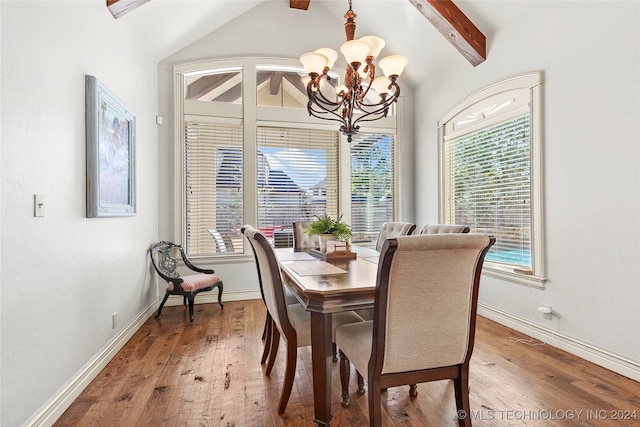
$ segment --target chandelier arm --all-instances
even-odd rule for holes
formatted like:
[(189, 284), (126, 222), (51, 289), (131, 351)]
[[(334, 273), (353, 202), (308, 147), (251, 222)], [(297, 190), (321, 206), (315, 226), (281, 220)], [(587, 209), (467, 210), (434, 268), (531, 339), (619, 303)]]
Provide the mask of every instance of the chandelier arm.
[(373, 107), (386, 105), (389, 106), (399, 98), (400, 94), (400, 87), (394, 80), (389, 86), (394, 88), (393, 94), (388, 98), (386, 98), (375, 104), (371, 104), (364, 102), (364, 97), (361, 97), (362, 101), (356, 100), (357, 107)]
[[(333, 120), (343, 122), (342, 115), (337, 112), (340, 108), (342, 104), (330, 103), (334, 107), (330, 109), (324, 108), (321, 104), (316, 101), (314, 105), (314, 101), (316, 100), (315, 96), (311, 95), (307, 104), (307, 110), (309, 114), (315, 117), (327, 120)], [(329, 118), (322, 116), (327, 114), (332, 115), (337, 118)], [(315, 104), (320, 109), (313, 108)]]
[(375, 104), (371, 104), (363, 102), (356, 102), (356, 109), (366, 111), (367, 108), (376, 108), (380, 107), (382, 108), (390, 106), (391, 104), (397, 100), (397, 96), (393, 95), (390, 97), (385, 99), (385, 100)]
[(310, 102), (314, 100), (317, 105), (325, 104), (335, 108), (333, 109), (338, 109), (344, 105), (344, 97), (342, 101), (337, 102), (327, 99), (323, 93), (319, 91), (317, 91), (312, 94), (309, 98)]
[[(365, 69), (368, 75), (370, 81), (363, 93), (357, 98), (362, 99), (364, 99), (366, 96), (371, 86), (370, 83), (374, 81), (375, 75), (375, 66), (373, 63), (373, 57), (369, 55), (366, 59), (366, 64)], [(361, 83), (360, 82), (360, 87), (362, 87)]]
[[(397, 100), (398, 97), (395, 93), (393, 96), (384, 100), (384, 102), (377, 104), (359, 104), (360, 110), (365, 112), (363, 114), (356, 118), (353, 122), (354, 125), (359, 122), (363, 122), (374, 121), (382, 118), (387, 117), (388, 111), (390, 106)], [(378, 107), (374, 111), (367, 111), (361, 107), (363, 106), (368, 107)]]
[(341, 114), (337, 112), (340, 108), (339, 107), (331, 108), (333, 109), (314, 108), (314, 105), (319, 107), (319, 104), (308, 103), (307, 108), (310, 111), (312, 111), (318, 114), (332, 114), (341, 117)]
[[(341, 122), (340, 131), (346, 134), (347, 133), (343, 130), (349, 127), (344, 120), (341, 115), (336, 113), (332, 111), (323, 111), (321, 112), (308, 108), (309, 115), (323, 120)], [(321, 114), (328, 114), (328, 116), (320, 115)]]
[[(307, 95), (308, 99), (307, 108), (311, 116), (311, 111), (321, 114), (330, 113), (340, 117), (336, 112), (343, 104), (344, 100), (338, 103), (328, 100), (320, 90), (320, 79), (325, 75), (319, 75), (315, 74), (307, 84)], [(314, 102), (323, 111), (313, 109)], [(323, 106), (324, 105), (331, 107), (333, 108), (327, 108)], [(328, 76), (325, 77), (329, 80)], [(315, 115), (313, 116), (317, 117), (319, 116)]]
[(395, 102), (397, 101), (397, 96), (394, 95), (376, 104), (369, 104), (360, 102), (356, 103), (356, 108), (361, 111), (365, 113), (371, 112), (376, 113), (374, 112), (379, 111), (389, 107)]

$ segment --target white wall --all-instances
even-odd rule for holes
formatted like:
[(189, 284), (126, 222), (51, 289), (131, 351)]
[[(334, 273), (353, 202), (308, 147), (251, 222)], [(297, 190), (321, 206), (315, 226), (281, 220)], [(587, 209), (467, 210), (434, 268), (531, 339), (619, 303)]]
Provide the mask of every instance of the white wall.
[[(158, 186), (156, 113), (157, 107), (157, 63), (132, 33), (125, 31), (122, 22), (112, 19), (103, 2), (1, 1), (2, 59), (2, 136), (1, 165), (2, 299), (1, 304), (2, 416), (0, 424), (9, 427), (21, 425), (51, 398), (139, 314), (156, 299), (156, 287), (151, 285), (152, 274), (148, 267), (148, 247), (157, 237)], [(89, 219), (85, 217), (85, 74), (94, 75), (134, 112), (137, 118), (137, 215), (132, 217)], [(33, 218), (33, 196), (36, 192), (45, 196), (45, 217)], [(111, 315), (118, 311), (118, 327), (112, 331)]]
[[(159, 65), (159, 110), (166, 120), (160, 131), (160, 170), (164, 172), (160, 177), (160, 187), (168, 190), (160, 193), (160, 238), (174, 239), (175, 234), (173, 209), (175, 192), (173, 181), (174, 160), (173, 151), (173, 118), (172, 73), (173, 65), (210, 59), (248, 56), (287, 58), (297, 59), (302, 53), (330, 44), (337, 49), (344, 40), (343, 20), (330, 14), (321, 3), (314, 3), (313, 12), (291, 9), (287, 1), (266, 1), (162, 61)], [(225, 281), (225, 292), (229, 295), (248, 292), (257, 295), (258, 285), (253, 256), (247, 256), (242, 263), (226, 263), (220, 260), (213, 266)], [(400, 198), (406, 202), (402, 209), (405, 220), (412, 221), (414, 208), (411, 197), (413, 193), (412, 142), (412, 101), (411, 90), (407, 87), (405, 103), (407, 113), (405, 117), (405, 144), (400, 153), (402, 162), (407, 165), (401, 175), (401, 191), (408, 196)], [(292, 38), (290, 34), (304, 34), (303, 37)], [(309, 31), (310, 27), (323, 30)], [(282, 27), (286, 22), (286, 32)]]
[[(501, 13), (513, 16), (488, 38), (488, 59), (475, 69), (468, 64), (452, 64), (440, 73), (428, 76), (416, 92), (416, 100), (425, 99), (416, 108), (416, 137), (416, 161), (430, 166), (417, 169), (417, 216), (419, 224), (438, 220), (437, 120), (460, 100), (489, 84), (519, 73), (541, 70), (544, 74), (544, 199), (545, 207), (547, 284), (543, 291), (483, 276), (479, 301), (491, 312), (504, 320), (514, 316), (517, 324), (525, 325), (529, 322), (552, 335), (558, 334), (566, 344), (575, 340), (577, 346), (627, 361), (640, 373), (640, 226), (640, 151), (640, 93), (640, 2), (553, 2), (500, 2)], [(546, 321), (537, 310), (539, 305), (550, 305), (558, 316)]]

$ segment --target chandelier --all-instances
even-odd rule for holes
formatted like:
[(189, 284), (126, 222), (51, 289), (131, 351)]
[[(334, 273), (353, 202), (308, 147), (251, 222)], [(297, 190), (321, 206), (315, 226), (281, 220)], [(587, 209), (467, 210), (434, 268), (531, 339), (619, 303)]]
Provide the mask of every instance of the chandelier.
[[(347, 136), (348, 141), (352, 142), (352, 136), (358, 133), (360, 122), (373, 121), (386, 117), (390, 106), (397, 101), (400, 94), (400, 88), (396, 81), (409, 60), (401, 55), (393, 55), (380, 59), (379, 66), (385, 75), (375, 78), (376, 68), (373, 62), (385, 45), (385, 41), (381, 37), (369, 36), (354, 40), (356, 15), (352, 9), (352, 2), (349, 0), (349, 9), (345, 15), (345, 29), (347, 41), (339, 48), (346, 60), (347, 66), (343, 85), (338, 85), (335, 89), (335, 95), (326, 93), (333, 87), (322, 80), (330, 81), (329, 72), (339, 56), (332, 48), (322, 48), (301, 55), (300, 60), (310, 79), (307, 84), (308, 103), (307, 108), (309, 114), (321, 119), (341, 122), (340, 131)], [(371, 87), (379, 96), (379, 102), (369, 101), (366, 97)]]

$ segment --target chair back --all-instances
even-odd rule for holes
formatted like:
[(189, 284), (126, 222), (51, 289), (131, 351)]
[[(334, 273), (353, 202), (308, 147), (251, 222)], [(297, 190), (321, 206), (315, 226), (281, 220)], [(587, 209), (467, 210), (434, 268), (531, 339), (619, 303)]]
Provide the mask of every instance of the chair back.
[(430, 224), (423, 227), (419, 234), (421, 235), (430, 234), (436, 234), (459, 233), (469, 233), (471, 228), (465, 225), (451, 224)]
[(496, 240), (492, 237), (480, 234), (438, 234), (432, 235), (401, 237), (388, 240), (383, 247), (379, 264), (376, 300), (374, 311), (373, 344), (369, 368), (369, 375), (414, 371), (461, 364), (469, 359), (472, 354), (478, 291), (481, 270), (486, 253)]
[(376, 251), (380, 252), (385, 240), (394, 237), (411, 235), (416, 227), (416, 225), (412, 223), (402, 222), (387, 222), (382, 225), (381, 229), (376, 246)]
[(177, 269), (180, 256), (183, 260), (185, 256), (182, 246), (166, 241), (160, 241), (151, 246), (150, 253), (152, 263), (157, 272), (164, 280), (168, 281), (179, 278), (180, 275)]
[(218, 230), (214, 229), (208, 229), (208, 231), (211, 236), (214, 240), (216, 244), (216, 252), (219, 253), (224, 253), (228, 252), (228, 249), (226, 244), (221, 234)]
[(310, 236), (305, 233), (305, 229), (312, 221), (297, 221), (293, 223), (293, 241), (294, 251), (302, 251), (306, 249), (312, 249), (318, 247), (317, 236)]
[(295, 335), (295, 331), (288, 318), (285, 295), (285, 291), (283, 285), (278, 262), (273, 248), (265, 237), (261, 232), (249, 225), (245, 225), (242, 229), (243, 233), (247, 238), (254, 251), (263, 298), (268, 311), (279, 330), (283, 332), (286, 336)]

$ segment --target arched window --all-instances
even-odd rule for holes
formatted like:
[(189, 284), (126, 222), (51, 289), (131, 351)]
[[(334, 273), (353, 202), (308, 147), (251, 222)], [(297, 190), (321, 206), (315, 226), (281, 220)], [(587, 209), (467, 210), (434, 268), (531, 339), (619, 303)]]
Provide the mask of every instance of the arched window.
[[(304, 71), (295, 61), (270, 58), (237, 58), (176, 65), (174, 69), (176, 172), (176, 240), (181, 242), (190, 256), (231, 256), (244, 254), (243, 239), (239, 229), (245, 224), (255, 225), (277, 246), (291, 245), (293, 221), (313, 220), (315, 215), (326, 213), (335, 217), (342, 215), (344, 221), (352, 226), (355, 244), (374, 244), (381, 223), (394, 220), (395, 195), (396, 121), (398, 113), (394, 108), (389, 116), (361, 129), (350, 144), (339, 132), (337, 123), (310, 117), (306, 109), (307, 97)], [(340, 83), (337, 74), (330, 83)]]
[(493, 275), (533, 286), (542, 287), (544, 283), (542, 184), (541, 119), (541, 73), (531, 73), (514, 77), (492, 85), (475, 93), (458, 104), (439, 121), (441, 212), (444, 222), (469, 225), (472, 231), (493, 234), (497, 242), (486, 256), (484, 272)]

